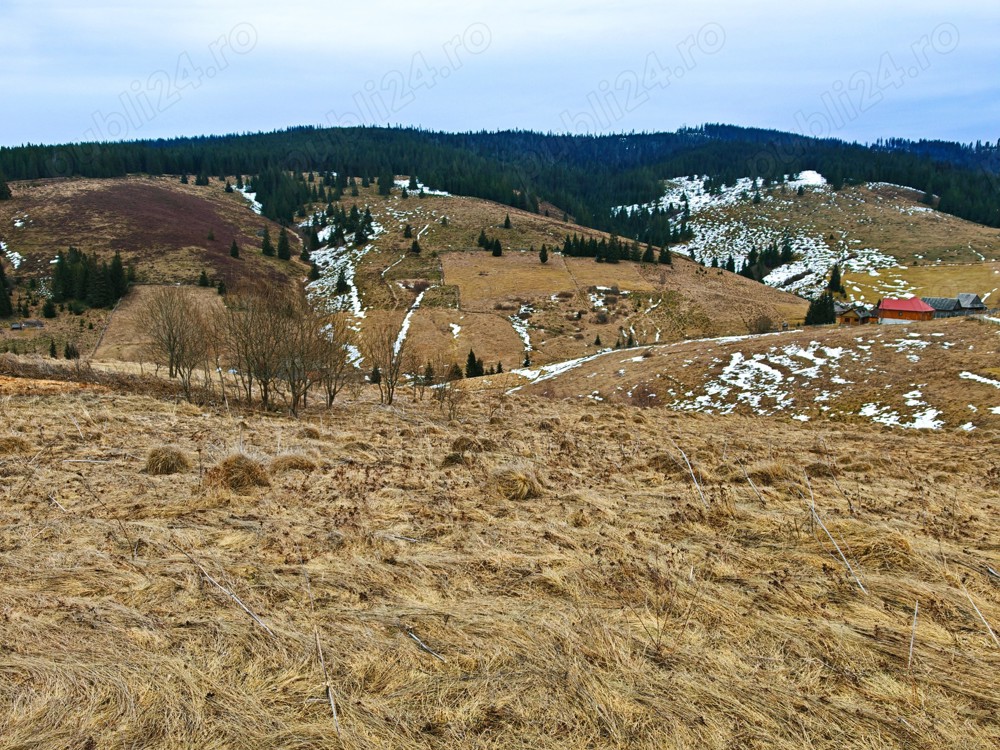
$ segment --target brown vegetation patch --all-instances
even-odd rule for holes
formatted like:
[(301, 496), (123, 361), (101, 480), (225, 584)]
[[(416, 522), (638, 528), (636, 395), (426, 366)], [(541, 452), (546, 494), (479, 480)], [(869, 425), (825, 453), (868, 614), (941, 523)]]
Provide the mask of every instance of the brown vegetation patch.
[(267, 487), (271, 484), (267, 471), (261, 463), (242, 453), (237, 453), (227, 457), (206, 472), (205, 481), (208, 486), (220, 487), (239, 492), (248, 490), (257, 487)]
[(191, 463), (186, 454), (176, 446), (158, 446), (150, 450), (147, 456), (145, 468), (146, 473), (153, 476), (169, 475), (186, 471), (190, 469)]
[(272, 459), (269, 464), (269, 469), (271, 474), (279, 474), (294, 471), (313, 472), (317, 467), (316, 463), (309, 457), (299, 453), (286, 453), (278, 456)]

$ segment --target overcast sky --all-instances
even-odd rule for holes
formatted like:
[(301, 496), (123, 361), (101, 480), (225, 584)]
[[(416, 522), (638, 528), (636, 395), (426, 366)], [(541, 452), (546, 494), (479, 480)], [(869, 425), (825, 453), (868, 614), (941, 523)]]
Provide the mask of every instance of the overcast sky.
[(145, 138), (268, 130), (303, 124), (405, 124), (445, 130), (520, 128), (574, 133), (666, 130), (713, 121), (864, 141), (892, 137), (1000, 140), (1000, 12), (993, 2), (806, 0), (795, 2), (668, 2), (661, 0), (602, 2), (387, 0), (347, 3), (174, 0), (170, 2), (5, 0), (0, 5), (0, 145)]

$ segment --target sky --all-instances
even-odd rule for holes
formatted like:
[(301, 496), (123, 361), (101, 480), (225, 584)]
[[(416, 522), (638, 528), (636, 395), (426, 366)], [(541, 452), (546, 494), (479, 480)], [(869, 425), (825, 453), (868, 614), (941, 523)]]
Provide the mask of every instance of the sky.
[(774, 2), (623, 0), (619, 2), (387, 0), (348, 3), (175, 0), (171, 2), (4, 0), (0, 4), (0, 146), (265, 131), (300, 125), (408, 125), (452, 131), (518, 128), (578, 134), (670, 130), (712, 121), (867, 142), (892, 137), (996, 142), (1000, 137), (1000, 16), (994, 2), (808, 0)]

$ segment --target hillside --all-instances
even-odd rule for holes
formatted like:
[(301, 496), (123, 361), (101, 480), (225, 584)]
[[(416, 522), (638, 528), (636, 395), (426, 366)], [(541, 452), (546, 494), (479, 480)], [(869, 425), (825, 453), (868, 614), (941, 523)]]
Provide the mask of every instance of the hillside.
[(942, 213), (923, 203), (923, 192), (882, 182), (833, 189), (823, 175), (807, 171), (766, 187), (750, 178), (735, 180), (714, 192), (705, 191), (706, 179), (677, 178), (668, 181), (665, 195), (656, 203), (629, 207), (633, 211), (689, 201), (695, 239), (676, 250), (695, 255), (707, 265), (714, 259), (721, 265), (731, 256), (740, 269), (752, 248), (761, 251), (772, 243), (782, 245), (787, 238), (795, 254), (796, 262), (780, 267), (764, 279), (768, 285), (813, 296), (824, 288), (834, 263), (841, 265), (848, 299), (873, 304), (884, 296), (949, 296), (968, 291), (989, 298), (1000, 286), (1000, 231)]
[[(143, 394), (141, 381), (87, 387), (49, 379), (3, 378), (0, 527), (0, 735), (6, 748), (137, 746), (161, 748), (200, 746), (446, 748), (838, 748), (849, 747), (987, 750), (1000, 743), (1000, 702), (994, 689), (1000, 646), (987, 627), (1000, 623), (997, 466), (982, 442), (996, 439), (995, 428), (973, 434), (891, 431), (855, 423), (800, 424), (779, 418), (683, 414), (602, 403), (479, 394), (462, 403), (457, 422), (432, 403), (403, 399), (389, 410), (371, 404), (366, 393), (300, 420), (185, 405)], [(237, 449), (262, 463), (266, 487), (234, 488), (217, 467)], [(167, 443), (177, 445), (189, 462), (169, 476), (145, 470), (147, 450)], [(20, 365), (0, 357), (5, 372)]]
[(953, 318), (907, 326), (819, 327), (768, 335), (721, 338), (612, 352), (551, 367), (517, 372), (532, 381), (521, 386), (529, 393), (717, 414), (778, 415), (787, 420), (841, 422), (980, 433), (1000, 429), (1000, 370), (997, 366), (1000, 349), (1000, 327), (994, 322)]

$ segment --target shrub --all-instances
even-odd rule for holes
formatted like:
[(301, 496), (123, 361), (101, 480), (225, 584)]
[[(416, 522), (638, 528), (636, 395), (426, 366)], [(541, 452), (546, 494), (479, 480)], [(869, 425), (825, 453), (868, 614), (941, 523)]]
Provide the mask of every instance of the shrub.
[(290, 471), (300, 471), (309, 472), (314, 471), (317, 467), (314, 461), (302, 454), (298, 453), (289, 453), (280, 455), (271, 460), (269, 467), (271, 474), (278, 474)]

